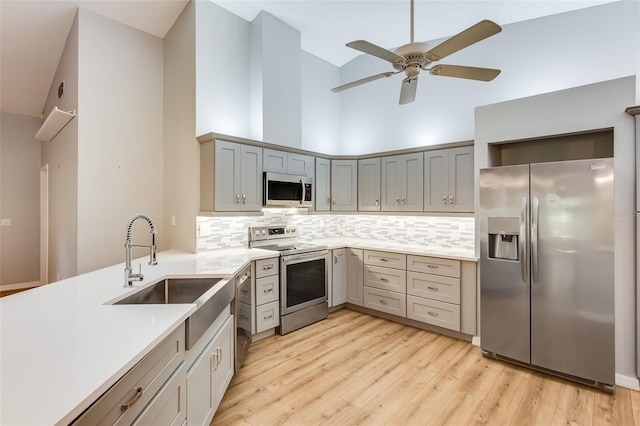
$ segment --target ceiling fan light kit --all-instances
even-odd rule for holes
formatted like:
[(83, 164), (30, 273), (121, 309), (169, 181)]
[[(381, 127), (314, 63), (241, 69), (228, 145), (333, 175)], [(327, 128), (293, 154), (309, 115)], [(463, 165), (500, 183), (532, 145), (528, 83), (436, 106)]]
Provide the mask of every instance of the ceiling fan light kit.
[(411, 0), (411, 42), (399, 47), (393, 51), (386, 49), (364, 40), (358, 40), (346, 44), (346, 46), (379, 58), (391, 63), (395, 71), (385, 72), (351, 82), (331, 89), (334, 92), (339, 92), (373, 81), (403, 72), (407, 77), (402, 81), (399, 104), (406, 104), (414, 101), (416, 93), (418, 76), (421, 70), (427, 71), (432, 75), (484, 81), (491, 81), (500, 74), (500, 70), (465, 66), (440, 64), (430, 67), (435, 62), (500, 32), (502, 27), (491, 21), (483, 20), (432, 48), (425, 42), (414, 42), (414, 0)]

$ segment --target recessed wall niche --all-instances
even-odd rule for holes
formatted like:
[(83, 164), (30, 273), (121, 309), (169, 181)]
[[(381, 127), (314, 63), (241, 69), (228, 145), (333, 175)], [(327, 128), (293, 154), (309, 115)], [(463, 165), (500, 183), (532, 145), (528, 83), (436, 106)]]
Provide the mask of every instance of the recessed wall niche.
[(614, 145), (613, 128), (609, 128), (568, 134), (547, 136), (543, 137), (494, 143), (488, 145), (488, 167), (571, 160), (599, 158), (608, 158), (614, 156)]

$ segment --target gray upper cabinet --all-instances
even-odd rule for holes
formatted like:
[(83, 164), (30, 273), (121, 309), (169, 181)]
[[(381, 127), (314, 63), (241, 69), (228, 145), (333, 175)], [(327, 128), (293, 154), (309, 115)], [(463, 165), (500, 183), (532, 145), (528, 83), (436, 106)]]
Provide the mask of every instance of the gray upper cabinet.
[(358, 211), (380, 211), (380, 158), (373, 158), (369, 159), (358, 160)]
[(331, 161), (328, 159), (320, 158), (316, 158), (314, 183), (315, 191), (315, 211), (329, 211), (331, 208), (331, 196), (330, 192), (331, 188)]
[(358, 206), (358, 199), (357, 192), (358, 188), (357, 184), (358, 160), (331, 160), (331, 193), (332, 201), (331, 210), (336, 211), (356, 211)]
[[(214, 211), (260, 211), (262, 207), (262, 148), (225, 141), (215, 141), (214, 170)], [(210, 196), (201, 193), (201, 209), (204, 209), (203, 199)]]
[(408, 154), (385, 157), (381, 158), (381, 207), (382, 211), (423, 211), (423, 188), (424, 180), (423, 176), (424, 172), (423, 167), (423, 153), (416, 153), (412, 154)]
[(424, 211), (473, 212), (474, 208), (474, 196), (473, 181), (474, 165), (473, 161), (474, 153), (472, 146), (424, 152), (425, 169), (424, 182)]
[(314, 157), (306, 155), (264, 148), (263, 151), (263, 171), (313, 177), (314, 175)]

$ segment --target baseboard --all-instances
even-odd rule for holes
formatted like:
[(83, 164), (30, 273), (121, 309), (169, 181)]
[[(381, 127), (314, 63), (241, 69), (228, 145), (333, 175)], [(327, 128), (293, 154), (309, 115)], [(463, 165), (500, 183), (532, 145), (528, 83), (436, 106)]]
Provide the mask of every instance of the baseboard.
[(479, 347), (481, 346), (480, 340), (480, 336), (473, 336), (472, 339), (472, 344)]
[(42, 282), (38, 281), (32, 281), (34, 282), (18, 283), (14, 284), (0, 285), (0, 291), (18, 290), (30, 288), (40, 286)]
[(638, 377), (628, 376), (616, 373), (615, 376), (615, 385), (623, 387), (637, 391), (640, 391), (640, 385)]

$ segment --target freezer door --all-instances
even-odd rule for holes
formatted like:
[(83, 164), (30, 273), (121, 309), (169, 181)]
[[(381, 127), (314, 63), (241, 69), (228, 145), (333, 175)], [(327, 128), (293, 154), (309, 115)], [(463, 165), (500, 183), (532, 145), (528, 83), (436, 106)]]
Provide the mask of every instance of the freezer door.
[(614, 225), (612, 212), (614, 207), (613, 159), (596, 159), (565, 162), (531, 164), (531, 277), (531, 363), (537, 366), (602, 383), (613, 385), (615, 377), (614, 336)]
[(526, 363), (530, 363), (530, 315), (528, 229), (529, 165), (510, 166), (480, 170), (480, 255), (481, 345), (483, 350)]

